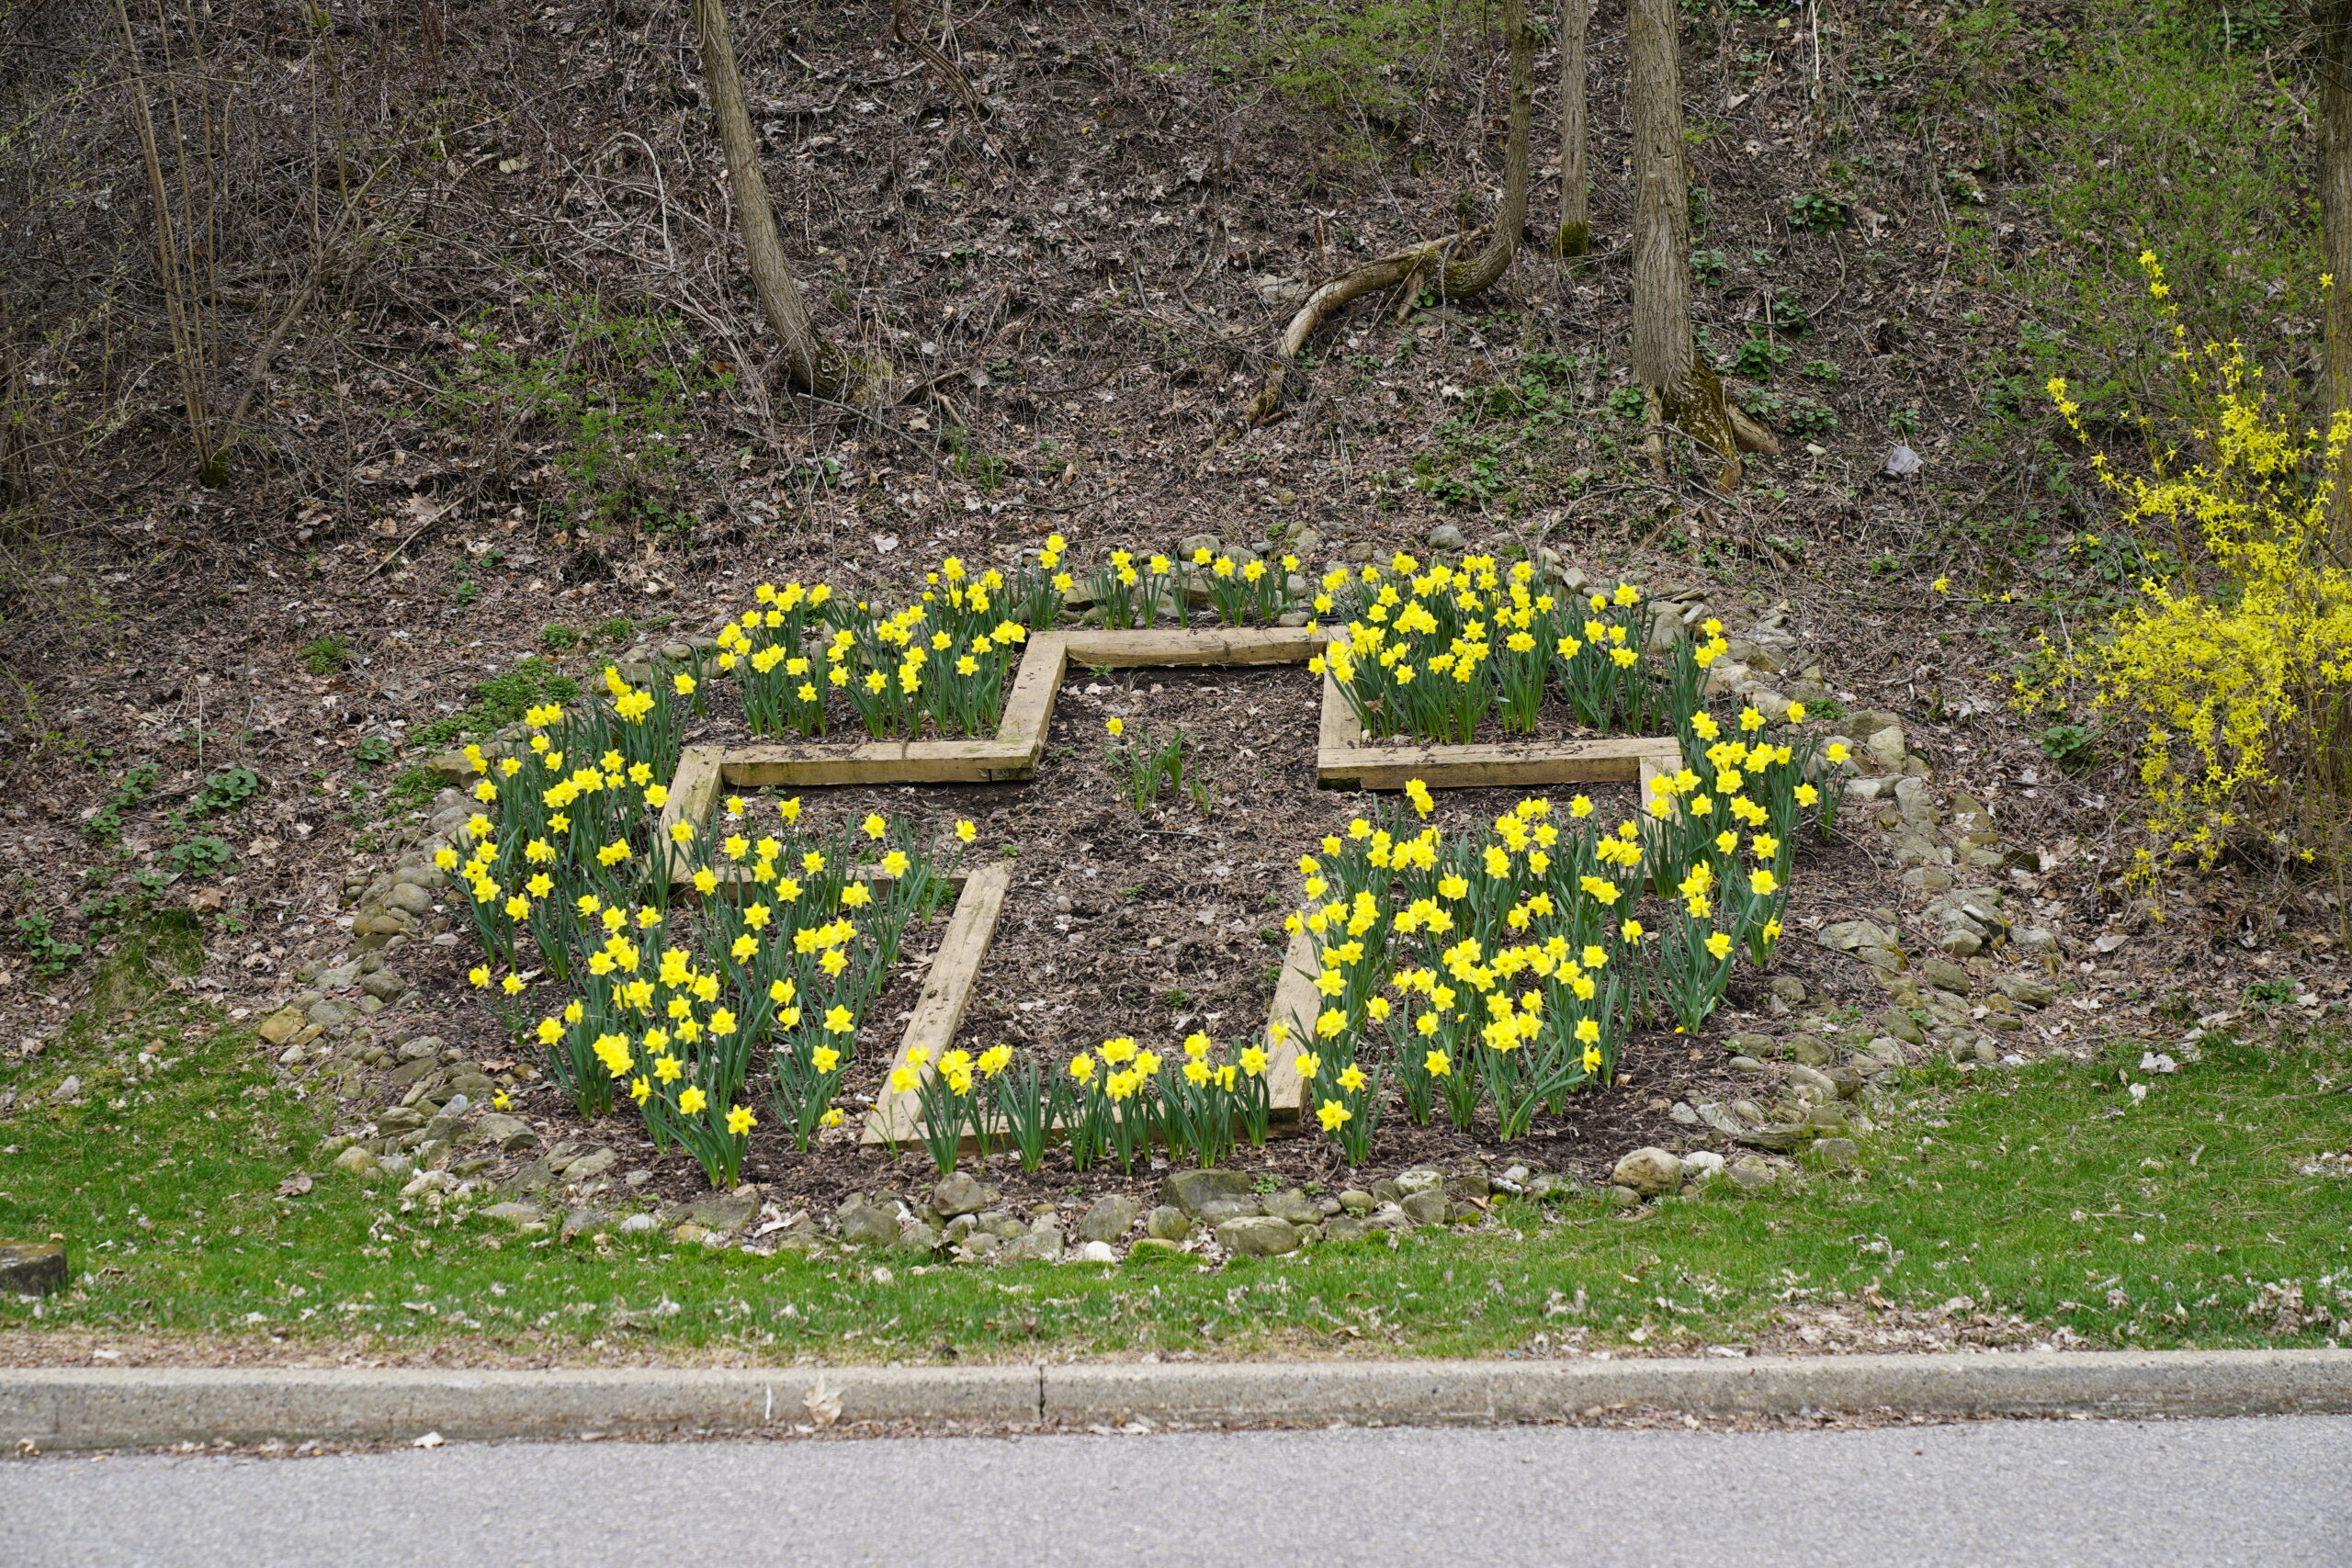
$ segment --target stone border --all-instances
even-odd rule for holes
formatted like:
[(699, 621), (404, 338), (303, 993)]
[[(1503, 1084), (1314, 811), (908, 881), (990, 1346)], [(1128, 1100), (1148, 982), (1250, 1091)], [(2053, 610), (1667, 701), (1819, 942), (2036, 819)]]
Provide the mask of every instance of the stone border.
[(517, 1371), (78, 1368), (0, 1371), (0, 1443), (16, 1451), (133, 1449), (209, 1442), (413, 1442), (429, 1433), (458, 1440), (805, 1431), (841, 1424), (853, 1428), (1086, 1427), (1133, 1423), (1204, 1427), (1330, 1424), (1482, 1425), (1593, 1419), (1629, 1407), (1726, 1417), (1863, 1410), (1919, 1416), (2229, 1416), (2352, 1412), (2352, 1350), (2041, 1352), (1673, 1359), (1026, 1364), (929, 1368), (878, 1367)]

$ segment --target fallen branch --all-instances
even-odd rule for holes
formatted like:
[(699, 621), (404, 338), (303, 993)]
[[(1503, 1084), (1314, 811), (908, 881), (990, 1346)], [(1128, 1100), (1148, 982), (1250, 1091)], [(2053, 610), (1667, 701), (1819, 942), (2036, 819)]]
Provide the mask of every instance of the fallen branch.
[(1278, 405), (1289, 367), (1315, 331), (1349, 303), (1366, 294), (1416, 281), (1442, 265), (1447, 251), (1478, 237), (1482, 231), (1473, 230), (1405, 247), (1363, 265), (1317, 288), (1301, 305), (1277, 344), (1264, 384), (1243, 413), (1243, 428), (1256, 427), (1271, 416)]
[(925, 28), (911, 25), (910, 0), (895, 0), (892, 14), (894, 41), (913, 52), (940, 77), (944, 85), (955, 89), (975, 118), (986, 119), (989, 113), (988, 105), (961, 69), (928, 40)]

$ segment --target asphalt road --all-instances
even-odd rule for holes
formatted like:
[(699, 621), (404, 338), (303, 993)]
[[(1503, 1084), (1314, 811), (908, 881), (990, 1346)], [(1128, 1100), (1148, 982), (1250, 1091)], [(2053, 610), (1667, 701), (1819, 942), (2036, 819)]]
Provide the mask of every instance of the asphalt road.
[(0, 1463), (0, 1563), (11, 1568), (428, 1564), (434, 1568), (784, 1563), (848, 1564), (1343, 1563), (1834, 1565), (2327, 1565), (2352, 1564), (2352, 1416), (2172, 1422), (2033, 1422), (1755, 1434), (1555, 1428), (1373, 1430), (778, 1442), (512, 1444), (310, 1458), (43, 1458)]

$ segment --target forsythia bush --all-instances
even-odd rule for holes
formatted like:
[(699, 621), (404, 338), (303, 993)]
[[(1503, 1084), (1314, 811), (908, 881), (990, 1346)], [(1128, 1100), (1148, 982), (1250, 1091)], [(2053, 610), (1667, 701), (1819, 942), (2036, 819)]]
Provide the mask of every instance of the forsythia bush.
[[(2185, 567), (2171, 581), (2143, 581), (2140, 601), (2119, 614), (2103, 637), (2052, 660), (2063, 674), (2090, 682), (2100, 718), (2131, 740), (2153, 808), (2136, 874), (2150, 877), (2161, 859), (2186, 857), (2209, 867), (2244, 829), (2262, 830), (2278, 850), (2309, 857), (2312, 846), (2298, 841), (2292, 816), (2314, 788), (2335, 788), (2347, 774), (2341, 745), (2346, 699), (2352, 692), (2352, 574), (2329, 558), (2329, 529), (2351, 417), (2339, 412), (2326, 430), (2301, 429), (2277, 408), (2236, 344), (2210, 344), (2192, 352), (2172, 307), (2164, 305), (2176, 338), (2170, 356), (2197, 412), (2182, 440), (2157, 454), (2147, 476), (2119, 474), (2097, 453), (2090, 461), (2100, 480), (2123, 500), (2122, 522), (2142, 533), (2165, 532)], [(2082, 436), (2079, 410), (2060, 378), (2048, 386), (2061, 413)], [(2159, 302), (2169, 296), (2159, 262), (2152, 252), (2140, 257)]]

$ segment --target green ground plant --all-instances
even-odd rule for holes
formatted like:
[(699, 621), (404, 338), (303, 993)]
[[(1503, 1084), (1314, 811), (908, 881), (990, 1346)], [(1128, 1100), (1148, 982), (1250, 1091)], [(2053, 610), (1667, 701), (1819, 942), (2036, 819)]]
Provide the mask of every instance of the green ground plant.
[(526, 657), (509, 669), (477, 683), (471, 690), (472, 700), (463, 711), (418, 728), (409, 735), (412, 745), (442, 745), (464, 737), (487, 734), (520, 720), (528, 710), (540, 703), (567, 703), (579, 696), (579, 682), (562, 674), (551, 660)]
[(701, 394), (725, 394), (732, 389), (732, 374), (713, 369), (681, 321), (658, 313), (630, 314), (579, 294), (541, 293), (513, 312), (486, 310), (459, 333), (457, 362), (441, 373), (434, 406), (442, 421), (497, 447), (503, 461), (518, 429), (555, 439), (554, 461), (570, 481), (571, 502), (582, 520), (599, 525), (669, 526), (688, 521), (681, 510), (682, 446), (695, 424), (693, 403)]

